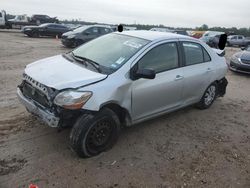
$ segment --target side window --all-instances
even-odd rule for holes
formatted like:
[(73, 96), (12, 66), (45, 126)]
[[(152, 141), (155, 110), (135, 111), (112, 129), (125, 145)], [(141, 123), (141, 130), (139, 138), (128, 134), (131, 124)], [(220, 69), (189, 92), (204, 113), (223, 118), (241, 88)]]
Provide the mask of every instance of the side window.
[(88, 29), (84, 32), (83, 33), (83, 34), (87, 32), (91, 35), (95, 35), (98, 34), (98, 28), (96, 27), (92, 27)]
[(110, 33), (110, 29), (102, 27), (99, 28), (101, 34), (105, 34)]
[(238, 38), (235, 36), (230, 39), (235, 40)]
[(92, 30), (93, 34), (98, 34), (98, 28), (97, 27), (93, 27)]
[(205, 62), (211, 61), (211, 59), (207, 51), (199, 44), (191, 42), (184, 42), (182, 43), (185, 55), (185, 60), (186, 66), (191, 65), (197, 64)]
[(242, 36), (238, 36), (238, 40), (239, 38), (240, 40), (244, 38)]
[(201, 46), (199, 44), (188, 42), (182, 42), (185, 55), (185, 59), (186, 65), (191, 65), (201, 63), (203, 62), (203, 54)]
[(157, 73), (168, 70), (173, 69), (178, 67), (178, 52), (176, 43), (167, 43), (158, 46), (152, 49), (143, 56), (142, 59), (139, 60), (138, 64), (138, 68), (142, 69), (144, 68), (149, 69), (153, 69)]
[(51, 24), (52, 25), (48, 25), (48, 28), (56, 28), (55, 25)]

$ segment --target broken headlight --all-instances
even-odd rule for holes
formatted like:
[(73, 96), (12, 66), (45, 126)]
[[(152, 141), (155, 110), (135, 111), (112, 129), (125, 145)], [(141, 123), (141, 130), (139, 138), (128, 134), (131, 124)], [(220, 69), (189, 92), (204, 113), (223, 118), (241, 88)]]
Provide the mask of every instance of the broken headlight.
[(69, 91), (64, 91), (60, 93), (55, 97), (54, 102), (56, 105), (61, 106), (67, 109), (80, 109), (89, 99), (92, 95), (92, 92), (86, 91), (81, 91), (67, 90)]

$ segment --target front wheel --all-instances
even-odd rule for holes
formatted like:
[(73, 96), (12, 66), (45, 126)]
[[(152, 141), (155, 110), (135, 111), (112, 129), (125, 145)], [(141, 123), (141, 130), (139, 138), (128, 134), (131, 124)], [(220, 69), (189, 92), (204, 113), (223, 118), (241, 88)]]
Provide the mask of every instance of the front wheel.
[(213, 103), (216, 98), (217, 94), (217, 87), (216, 83), (212, 83), (206, 90), (202, 97), (200, 101), (196, 106), (200, 109), (206, 109), (210, 107)]
[(95, 115), (89, 114), (85, 114), (80, 117), (76, 122), (71, 131), (70, 136), (70, 142), (71, 146), (76, 153), (81, 157), (89, 157), (97, 155), (102, 152), (111, 149), (116, 142), (118, 138), (120, 131), (120, 122), (117, 116), (112, 110), (108, 109), (103, 109)]

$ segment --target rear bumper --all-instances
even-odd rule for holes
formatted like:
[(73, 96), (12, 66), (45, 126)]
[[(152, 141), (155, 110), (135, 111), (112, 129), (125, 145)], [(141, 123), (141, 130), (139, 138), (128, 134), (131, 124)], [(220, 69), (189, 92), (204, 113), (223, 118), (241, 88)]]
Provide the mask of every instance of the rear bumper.
[(224, 77), (223, 79), (219, 80), (218, 85), (218, 95), (219, 97), (223, 97), (226, 93), (226, 88), (228, 84), (228, 82), (226, 78)]
[(233, 71), (234, 71), (242, 73), (250, 74), (250, 65), (246, 65), (232, 62), (231, 60), (230, 62), (229, 69)]
[(41, 108), (37, 105), (36, 106), (35, 102), (30, 99), (29, 99), (24, 96), (19, 88), (17, 88), (17, 95), (20, 102), (25, 106), (28, 111), (38, 117), (44, 122), (51, 127), (58, 127), (59, 123), (59, 117), (56, 117), (55, 114), (52, 113), (47, 111), (46, 110)]

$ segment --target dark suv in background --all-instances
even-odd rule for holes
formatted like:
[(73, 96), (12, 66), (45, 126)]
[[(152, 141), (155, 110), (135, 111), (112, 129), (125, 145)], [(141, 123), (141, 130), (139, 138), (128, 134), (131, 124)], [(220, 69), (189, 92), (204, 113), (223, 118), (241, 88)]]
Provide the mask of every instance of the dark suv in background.
[(51, 17), (47, 15), (32, 15), (31, 20), (31, 22), (36, 23), (36, 25), (39, 25), (43, 23), (59, 23), (59, 20), (55, 17)]
[(62, 37), (62, 44), (67, 47), (76, 47), (84, 43), (96, 38), (105, 34), (107, 34), (113, 32), (112, 28), (110, 26), (100, 25), (93, 25), (89, 26), (83, 26), (76, 29), (63, 34)]

